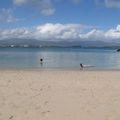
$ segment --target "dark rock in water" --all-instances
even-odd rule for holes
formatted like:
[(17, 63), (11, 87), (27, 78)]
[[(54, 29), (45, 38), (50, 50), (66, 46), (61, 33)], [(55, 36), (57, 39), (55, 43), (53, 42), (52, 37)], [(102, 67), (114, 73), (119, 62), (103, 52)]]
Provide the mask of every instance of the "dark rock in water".
[(120, 49), (117, 49), (117, 52), (120, 52)]

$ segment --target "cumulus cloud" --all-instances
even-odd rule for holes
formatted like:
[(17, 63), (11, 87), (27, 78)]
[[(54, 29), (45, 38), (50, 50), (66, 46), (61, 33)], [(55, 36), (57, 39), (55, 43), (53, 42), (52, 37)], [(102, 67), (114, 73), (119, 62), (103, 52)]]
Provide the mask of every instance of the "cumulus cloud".
[(104, 41), (105, 39), (105, 32), (101, 30), (93, 29), (91, 30), (87, 33), (83, 34), (80, 35), (80, 38), (87, 40), (98, 41), (96, 40), (100, 41)]
[(34, 27), (30, 29), (26, 28), (6, 29), (2, 30), (1, 28), (0, 33), (0, 37), (1, 39), (10, 38), (29, 38), (41, 40), (58, 40), (63, 39), (61, 40), (72, 39), (78, 39), (80, 34), (81, 32), (82, 34), (82, 31), (88, 27), (80, 24), (61, 24), (57, 23), (57, 24), (48, 23), (43, 25), (42, 25), (35, 27)]
[[(7, 29), (0, 29), (0, 39), (20, 38), (25, 39), (33, 39), (49, 41), (60, 41), (58, 40), (67, 41), (79, 41), (83, 40), (92, 41), (105, 41), (109, 42), (110, 41), (119, 42), (120, 38), (120, 25), (119, 25), (115, 28), (114, 29), (110, 29), (106, 31), (94, 29), (88, 26), (83, 25), (79, 24), (62, 24), (58, 23), (56, 24), (48, 23), (43, 25), (42, 25), (31, 28), (25, 28)], [(91, 29), (87, 32), (84, 32), (87, 30), (85, 29)]]
[(118, 39), (116, 40), (120, 39), (120, 25), (119, 25), (115, 28), (117, 29), (111, 29), (106, 32), (106, 34), (105, 34), (107, 38), (112, 39)]
[(80, 24), (51, 24), (50, 23), (40, 26), (39, 25), (36, 29), (35, 38), (36, 36), (39, 40), (39, 37), (43, 36), (41, 37), (47, 39), (51, 39), (55, 40), (53, 39), (59, 39), (57, 40), (61, 39), (65, 39), (63, 40), (68, 39), (75, 39), (79, 38), (79, 34), (85, 29), (86, 29), (86, 26), (84, 26)]
[(7, 9), (4, 8), (0, 9), (0, 22), (5, 22), (9, 23), (19, 21), (21, 19), (16, 18), (13, 14), (13, 10), (11, 9)]
[(19, 7), (24, 5), (25, 6), (26, 5), (33, 8), (38, 10), (38, 12), (39, 12), (43, 15), (50, 16), (48, 15), (53, 15), (55, 11), (55, 8), (53, 6), (53, 1), (55, 0), (13, 0), (14, 5), (19, 6)]
[(15, 38), (24, 38), (29, 37), (26, 35), (30, 35), (30, 30), (28, 30), (25, 28), (18, 29), (16, 28), (14, 29), (1, 29), (0, 32), (0, 36), (1, 38), (0, 39), (4, 39)]

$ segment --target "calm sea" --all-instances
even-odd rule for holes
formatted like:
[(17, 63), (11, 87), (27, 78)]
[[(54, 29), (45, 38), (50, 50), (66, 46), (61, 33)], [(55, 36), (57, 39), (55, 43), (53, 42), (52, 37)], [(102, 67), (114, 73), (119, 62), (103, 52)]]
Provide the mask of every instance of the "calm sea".
[[(91, 49), (73, 48), (0, 48), (0, 69), (77, 69), (75, 70), (80, 69), (80, 63), (82, 63), (85, 67), (86, 65), (85, 69), (93, 69), (91, 70), (98, 69), (106, 69), (110, 70), (112, 69), (116, 69), (120, 70), (120, 54), (118, 51), (117, 53), (115, 49)], [(43, 64), (40, 64), (40, 59), (43, 58)]]

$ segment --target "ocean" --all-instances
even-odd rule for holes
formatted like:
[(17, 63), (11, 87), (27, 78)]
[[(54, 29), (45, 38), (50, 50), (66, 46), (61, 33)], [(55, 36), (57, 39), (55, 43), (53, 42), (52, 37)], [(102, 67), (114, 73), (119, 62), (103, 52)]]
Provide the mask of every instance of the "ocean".
[[(59, 48), (55, 47), (57, 48), (0, 48), (0, 69), (38, 69), (43, 70), (62, 69), (70, 69), (68, 70), (76, 69), (76, 70), (80, 69), (80, 63), (82, 63), (84, 67), (84, 69), (91, 70), (120, 70), (120, 53), (115, 51), (117, 50), (116, 49), (98, 48), (96, 49), (95, 47), (94, 49), (90, 48), (91, 49), (85, 48), (77, 48), (73, 47), (69, 48)], [(43, 63), (41, 64), (40, 60), (41, 58), (43, 59)]]

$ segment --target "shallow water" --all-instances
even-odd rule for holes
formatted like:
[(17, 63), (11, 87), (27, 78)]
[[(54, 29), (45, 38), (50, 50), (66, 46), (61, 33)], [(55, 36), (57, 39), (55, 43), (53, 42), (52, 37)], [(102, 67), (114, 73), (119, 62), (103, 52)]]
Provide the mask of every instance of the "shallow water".
[[(92, 49), (74, 48), (0, 48), (0, 68), (3, 69), (80, 69), (80, 63), (81, 63), (85, 66), (90, 66), (85, 68), (88, 69), (96, 69), (94, 70), (101, 69), (105, 69), (109, 70), (113, 69), (120, 70), (120, 54), (118, 51), (117, 53), (115, 49)], [(43, 64), (40, 64), (40, 59), (43, 58)]]

